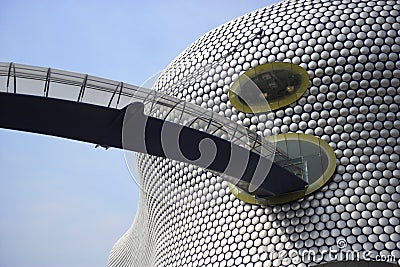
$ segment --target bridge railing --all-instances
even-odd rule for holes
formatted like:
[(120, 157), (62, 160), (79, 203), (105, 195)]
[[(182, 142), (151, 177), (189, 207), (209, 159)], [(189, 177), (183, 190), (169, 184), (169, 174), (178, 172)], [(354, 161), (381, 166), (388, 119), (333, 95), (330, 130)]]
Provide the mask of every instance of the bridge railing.
[(91, 104), (118, 109), (122, 108), (133, 102), (142, 102), (145, 106), (145, 114), (151, 116), (186, 126), (215, 135), (252, 151), (265, 157), (272, 159), (277, 156), (280, 161), (288, 159), (286, 154), (276, 149), (274, 143), (267, 141), (256, 133), (249, 130), (243, 126), (209, 110), (160, 92), (137, 86), (84, 74), (49, 68), (30, 66), (12, 63), (0, 63), (0, 92), (6, 93), (25, 94), (54, 98)]

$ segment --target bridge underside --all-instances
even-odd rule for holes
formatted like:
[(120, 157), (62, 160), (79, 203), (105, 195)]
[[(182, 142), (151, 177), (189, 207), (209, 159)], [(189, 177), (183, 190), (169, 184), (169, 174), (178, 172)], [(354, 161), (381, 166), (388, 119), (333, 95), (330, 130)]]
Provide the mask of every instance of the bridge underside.
[(100, 106), (51, 98), (47, 98), (36, 96), (4, 93), (0, 93), (0, 127), (10, 129), (61, 137), (85, 142), (110, 146), (108, 147), (122, 148), (122, 141), (121, 134), (124, 116), (124, 110), (113, 109)]
[[(239, 177), (231, 176), (240, 179), (238, 185), (245, 189), (250, 183), (255, 173), (270, 163), (265, 159), (256, 154), (228, 141), (204, 132), (187, 127), (144, 115), (142, 103), (135, 103), (128, 113), (133, 113), (128, 122), (130, 130), (124, 132), (130, 135), (129, 142), (124, 142), (122, 135), (125, 115), (127, 108), (119, 109), (110, 108), (84, 103), (29, 95), (5, 93), (0, 93), (0, 127), (10, 129), (50, 135), (96, 144), (103, 146), (129, 150), (172, 159), (192, 164), (220, 173), (224, 173), (231, 160), (230, 155), (235, 152), (240, 155), (247, 155), (237, 162), (246, 162), (243, 174)], [(271, 169), (266, 169), (264, 181), (255, 194), (262, 196), (272, 196), (302, 190), (307, 184), (303, 180), (279, 165), (272, 163)], [(211, 139), (216, 146), (216, 153), (211, 162), (195, 161), (202, 155), (199, 150), (200, 144), (205, 139)], [(166, 138), (162, 133), (166, 128), (171, 134), (167, 138), (167, 142), (179, 139), (177, 147), (169, 147), (167, 152), (162, 140)], [(229, 182), (237, 182), (237, 179)]]

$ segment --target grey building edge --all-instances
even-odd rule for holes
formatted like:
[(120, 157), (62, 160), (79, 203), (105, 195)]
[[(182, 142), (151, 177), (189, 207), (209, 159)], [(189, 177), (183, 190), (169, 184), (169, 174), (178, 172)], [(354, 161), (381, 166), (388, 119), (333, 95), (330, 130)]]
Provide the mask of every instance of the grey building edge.
[[(232, 196), (227, 184), (219, 177), (191, 165), (139, 154), (137, 162), (140, 170), (143, 192), (140, 197), (138, 212), (130, 229), (114, 246), (109, 257), (109, 266), (308, 266), (311, 262), (271, 258), (270, 254), (276, 252), (292, 253), (308, 250), (319, 253), (330, 248), (338, 249), (339, 241), (344, 241), (347, 249), (355, 251), (369, 251), (375, 255), (394, 255), (398, 261), (400, 257), (400, 187), (399, 183), (400, 125), (399, 57), (400, 5), (398, 1), (381, 1), (345, 0), (341, 1), (302, 0), (283, 2), (252, 12), (218, 27), (201, 37), (184, 51), (170, 64), (153, 88), (204, 107), (265, 136), (290, 132), (304, 133), (316, 136), (327, 142), (335, 152), (337, 167), (332, 179), (318, 191), (301, 199), (284, 204), (263, 206), (247, 204)], [(295, 102), (269, 114), (245, 114), (234, 109), (229, 101), (228, 93), (231, 85), (245, 70), (270, 62), (289, 62), (304, 68), (310, 76), (310, 84), (304, 95)], [(223, 51), (233, 53), (220, 61)], [(333, 260), (325, 256), (323, 260), (329, 266)], [(261, 38), (254, 38), (261, 30), (265, 33)]]

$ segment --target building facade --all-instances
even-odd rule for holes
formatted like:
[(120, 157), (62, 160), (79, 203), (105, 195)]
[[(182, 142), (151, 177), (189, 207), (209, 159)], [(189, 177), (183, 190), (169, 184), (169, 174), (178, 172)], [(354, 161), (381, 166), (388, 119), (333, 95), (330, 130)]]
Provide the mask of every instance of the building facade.
[[(328, 144), (334, 155), (334, 172), (316, 190), (296, 199), (290, 199), (279, 204), (248, 203), (240, 194), (234, 194), (230, 185), (222, 178), (195, 166), (147, 155), (137, 155), (137, 162), (141, 175), (142, 192), (136, 217), (131, 227), (114, 246), (110, 254), (108, 266), (307, 266), (311, 263), (318, 264), (360, 260), (371, 260), (399, 265), (400, 255), (400, 61), (400, 1), (358, 0), (331, 1), (327, 0), (287, 0), (280, 3), (257, 10), (217, 27), (201, 37), (179, 55), (166, 69), (154, 85), (155, 89), (211, 110), (265, 137), (290, 133), (299, 133), (316, 137)], [(284, 62), (298, 66), (307, 72), (309, 81), (306, 89), (293, 100), (285, 102), (267, 112), (251, 113), (232, 104), (231, 87), (246, 72), (277, 62)]]

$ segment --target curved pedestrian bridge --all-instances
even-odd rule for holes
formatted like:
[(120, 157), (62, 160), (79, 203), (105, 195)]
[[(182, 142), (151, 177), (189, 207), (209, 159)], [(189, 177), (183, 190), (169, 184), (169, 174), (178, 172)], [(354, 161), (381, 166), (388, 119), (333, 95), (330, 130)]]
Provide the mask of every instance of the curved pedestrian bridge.
[(0, 63), (0, 127), (67, 138), (91, 143), (105, 147), (111, 147), (129, 150), (172, 159), (192, 164), (214, 172), (239, 187), (261, 197), (272, 196), (303, 190), (308, 185), (302, 176), (302, 170), (298, 165), (290, 164), (291, 160), (271, 142), (266, 141), (254, 132), (211, 111), (162, 93), (136, 86), (83, 74), (48, 68), (30, 66), (12, 63)]

